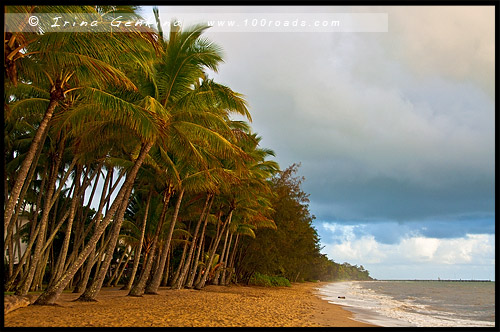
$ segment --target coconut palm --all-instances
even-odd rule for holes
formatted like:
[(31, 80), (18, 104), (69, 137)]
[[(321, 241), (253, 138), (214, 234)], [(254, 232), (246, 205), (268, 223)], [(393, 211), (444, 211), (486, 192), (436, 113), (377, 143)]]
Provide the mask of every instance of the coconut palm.
[[(132, 199), (127, 211), (129, 211), (129, 220), (135, 220), (136, 223), (129, 221), (128, 227), (124, 229), (129, 231), (124, 234), (128, 239), (128, 243), (133, 246), (134, 260), (132, 270), (129, 279), (122, 289), (130, 290), (135, 279), (135, 275), (139, 265), (143, 247), (145, 243), (146, 228), (148, 225), (149, 212), (154, 191), (152, 185), (148, 192), (144, 208), (140, 207), (144, 201), (137, 199), (139, 193), (136, 193)], [(146, 258), (150, 247), (151, 246), (147, 243), (151, 241), (146, 241), (144, 257), (145, 256)], [(152, 206), (160, 206), (159, 202), (158, 202)], [(140, 226), (138, 225), (140, 220)]]
[[(110, 47), (110, 38), (106, 34), (82, 33), (48, 33), (40, 31), (35, 33), (29, 32), (10, 33), (4, 45), (6, 51), (6, 75), (15, 87), (16, 92), (10, 103), (6, 117), (7, 121), (26, 109), (46, 109), (37, 127), (29, 148), (13, 179), (12, 189), (6, 202), (4, 220), (5, 227), (9, 228), (16, 205), (23, 187), (28, 187), (27, 179), (28, 173), (37, 163), (35, 157), (39, 148), (43, 143), (52, 123), (51, 119), (57, 110), (61, 112), (71, 109), (72, 103), (80, 92), (91, 94), (112, 84), (131, 90), (137, 89), (118, 66), (122, 60), (137, 61), (139, 57), (127, 55), (135, 52), (127, 52), (122, 56), (115, 56), (128, 47), (130, 51), (142, 51), (139, 59), (150, 54), (152, 38), (145, 44), (145, 36), (151, 36), (151, 33), (132, 33), (116, 34)], [(35, 251), (22, 286), (17, 292), (24, 295), (30, 286), (41, 257), (41, 249), (47, 226), (47, 217), (41, 219)], [(38, 10), (42, 12), (59, 8), (30, 6), (32, 7), (9, 7), (12, 11), (32, 13)], [(97, 13), (96, 7), (72, 7), (77, 12)], [(53, 203), (47, 200), (43, 213), (47, 216)], [(25, 94), (25, 91), (37, 91), (35, 98)], [(49, 195), (52, 187), (53, 179), (49, 184)], [(65, 138), (61, 136), (62, 147)], [(55, 178), (56, 168), (51, 178)]]
[[(258, 148), (258, 145), (261, 139), (255, 134), (250, 133), (247, 128), (238, 123), (238, 143), (249, 158), (237, 161), (230, 159), (223, 160), (226, 168), (233, 168), (238, 175), (238, 181), (234, 183), (224, 183), (221, 187), (222, 194), (221, 196), (223, 209), (226, 216), (225, 221), (217, 230), (217, 234), (214, 240), (207, 266), (211, 265), (215, 256), (218, 245), (224, 233), (226, 235), (222, 252), (224, 254), (227, 243), (227, 238), (229, 234), (229, 228), (234, 217), (239, 213), (247, 217), (252, 214), (260, 215), (262, 220), (265, 220), (271, 227), (275, 227), (274, 223), (269, 219), (264, 217), (263, 195), (270, 194), (269, 188), (267, 184), (267, 179), (280, 169), (276, 162), (265, 160), (266, 157), (275, 153), (271, 150)], [(205, 272), (201, 279), (196, 283), (195, 288), (200, 289), (204, 287), (209, 274)], [(217, 271), (214, 277), (216, 281), (220, 272)], [(220, 255), (221, 259), (227, 258), (224, 255)], [(221, 267), (225, 264), (221, 262)]]
[[(207, 27), (199, 25), (185, 30), (171, 29), (168, 40), (159, 39), (148, 46), (142, 41), (151, 37), (138, 37), (137, 43), (120, 39), (114, 45), (131, 50), (125, 55), (108, 60), (106, 53), (96, 55), (90, 52), (84, 35), (77, 34), (73, 43), (63, 35), (60, 40), (48, 33), (41, 33), (34, 42), (26, 46), (28, 56), (16, 58), (15, 68), (7, 75), (16, 86), (6, 114), (8, 119), (14, 119), (16, 114), (43, 107), (46, 113), (37, 112), (40, 122), (29, 149), (23, 154), (22, 165), (6, 182), (12, 183), (12, 176), (16, 176), (6, 207), (13, 210), (24, 188), (29, 188), (29, 174), (37, 164), (37, 134), (42, 143), (50, 130), (64, 133), (60, 140), (67, 146), (79, 146), (74, 152), (76, 169), (71, 204), (67, 211), (69, 216), (63, 248), (67, 248), (73, 227), (77, 229), (72, 252), (63, 251), (50, 285), (37, 300), (35, 304), (51, 304), (79, 271), (84, 284), (96, 260), (98, 265), (92, 283), (86, 289), (83, 298), (93, 299), (101, 287), (116, 248), (131, 193), (139, 189), (134, 184), (138, 174), (148, 170), (159, 180), (163, 191), (158, 193), (165, 198), (159, 209), (164, 211), (159, 218), (148, 255), (144, 258), (142, 275), (136, 285), (142, 293), (143, 281), (153, 275), (147, 291), (155, 292), (159, 285), (170, 249), (178, 215), (188, 208), (181, 208), (184, 194), (190, 197), (207, 192), (214, 196), (222, 184), (224, 196), (217, 199), (225, 202), (221, 216), (226, 225), (219, 229), (210, 259), (213, 263), (219, 241), (230, 223), (236, 204), (243, 209), (243, 200), (231, 194), (229, 189), (233, 183), (248, 178), (248, 163), (254, 159), (240, 142), (243, 131), (234, 130), (239, 125), (228, 118), (233, 111), (251, 119), (243, 96), (207, 77), (206, 69), (216, 70), (222, 59), (221, 49), (201, 36)], [(117, 166), (125, 180), (112, 201), (110, 191), (120, 181), (107, 181), (102, 193), (98, 210), (89, 224), (76, 211), (82, 211), (79, 194), (92, 175), (91, 167), (100, 168), (99, 163), (106, 163), (107, 175)], [(193, 257), (202, 220), (209, 221), (211, 205), (204, 204), (207, 212), (200, 212), (191, 240), (184, 267), (179, 269), (179, 285), (183, 284)], [(40, 267), (45, 265), (43, 250), (34, 256), (34, 266)], [(50, 42), (59, 47), (52, 55), (39, 45)], [(153, 226), (146, 212), (141, 219), (141, 230)], [(161, 247), (157, 257), (156, 268), (150, 273), (155, 255), (155, 247)], [(49, 224), (45, 221), (37, 226), (43, 236)], [(176, 203), (170, 216), (168, 198)], [(139, 265), (140, 252), (134, 255), (134, 266)], [(229, 257), (230, 237), (223, 257)], [(47, 245), (40, 234), (37, 241), (41, 241), (40, 248)], [(99, 180), (100, 175), (94, 179), (93, 193)], [(110, 232), (104, 235), (104, 231), (111, 224)], [(97, 42), (98, 47), (105, 45), (103, 40)], [(25, 176), (24, 169), (31, 157)], [(39, 129), (46, 119), (45, 129)], [(166, 231), (166, 236), (163, 240), (160, 235)], [(74, 46), (80, 42), (84, 43), (82, 47)], [(163, 224), (169, 226), (168, 231), (164, 229)], [(157, 52), (157, 57), (148, 56)], [(158, 194), (151, 192), (152, 198)]]
[[(240, 151), (220, 134), (225, 131), (230, 134), (225, 119), (229, 111), (249, 116), (243, 97), (228, 88), (206, 79), (205, 69), (217, 70), (218, 63), (222, 60), (220, 48), (200, 36), (207, 27), (202, 25), (191, 27), (184, 32), (172, 25), (168, 41), (163, 42), (164, 54), (155, 65), (155, 74), (150, 81), (149, 91), (142, 91), (155, 97), (168, 112), (170, 116), (169, 131), (166, 138), (158, 142), (165, 166), (174, 170), (168, 173), (167, 186), (172, 186), (177, 193), (176, 207), (158, 266), (148, 287), (148, 293), (155, 293), (160, 283), (179, 209), (185, 191), (184, 178), (181, 173), (188, 177), (190, 173), (197, 174), (197, 168), (204, 166), (207, 153), (201, 150), (206, 150), (208, 145), (212, 154), (235, 154)], [(130, 295), (138, 296), (142, 295), (148, 275), (144, 274), (138, 284), (131, 290)], [(176, 161), (183, 169), (183, 173), (175, 165)], [(148, 260), (145, 267), (150, 268), (150, 264)], [(158, 20), (158, 13), (154, 12)]]
[[(98, 226), (96, 227), (92, 236), (87, 244), (62, 276), (53, 286), (48, 288), (36, 301), (37, 304), (47, 304), (53, 302), (67, 285), (95, 247), (99, 239), (110, 222), (115, 218), (120, 224), (126, 207), (119, 208), (126, 204), (123, 201), (127, 199), (138, 171), (145, 159), (149, 151), (154, 144), (155, 138), (162, 130), (165, 127), (162, 109), (157, 106), (150, 98), (146, 98), (135, 104), (117, 98), (109, 94), (98, 92), (94, 89), (92, 92), (94, 103), (88, 103), (89, 106), (103, 113), (111, 108), (120, 109), (125, 113), (131, 112), (136, 116), (134, 117), (129, 114), (120, 114), (113, 119), (109, 120), (124, 123), (140, 138), (140, 143), (137, 144), (132, 155), (133, 164), (127, 173), (125, 180), (116, 197)], [(136, 115), (142, 111), (145, 116)], [(119, 231), (119, 227), (116, 227), (113, 233)]]
[[(43, 142), (44, 136), (50, 125), (50, 121), (57, 107), (76, 91), (93, 86), (101, 88), (111, 83), (124, 88), (134, 90), (135, 86), (118, 67), (121, 62), (142, 60), (151, 50), (150, 46), (154, 39), (151, 33), (118, 33), (113, 35), (111, 43), (108, 34), (102, 33), (19, 32), (15, 33), (7, 33), (4, 45), (6, 75), (17, 89), (36, 90), (44, 94), (39, 97), (18, 100), (10, 109), (24, 105), (36, 105), (40, 109), (45, 109), (43, 117), (31, 142), (30, 147), (13, 181), (12, 189), (6, 201), (3, 226), (8, 227), (31, 165), (37, 163), (34, 159), (37, 149)], [(98, 14), (98, 8), (90, 6), (51, 7), (37, 6), (17, 6), (15, 7), (6, 7), (6, 13), (21, 12), (32, 14), (38, 11), (43, 12), (84, 13)], [(13, 114), (9, 112), (5, 115), (7, 119)], [(142, 59), (136, 58), (139, 53)], [(129, 52), (122, 52), (125, 48)]]

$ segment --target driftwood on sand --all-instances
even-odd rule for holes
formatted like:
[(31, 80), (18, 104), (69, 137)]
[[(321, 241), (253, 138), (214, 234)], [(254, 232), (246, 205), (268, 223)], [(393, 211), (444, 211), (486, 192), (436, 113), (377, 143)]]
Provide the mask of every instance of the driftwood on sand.
[(25, 307), (33, 303), (34, 303), (38, 296), (39, 295), (30, 294), (25, 296), (9, 295), (5, 295), (4, 298), (4, 315), (19, 308)]

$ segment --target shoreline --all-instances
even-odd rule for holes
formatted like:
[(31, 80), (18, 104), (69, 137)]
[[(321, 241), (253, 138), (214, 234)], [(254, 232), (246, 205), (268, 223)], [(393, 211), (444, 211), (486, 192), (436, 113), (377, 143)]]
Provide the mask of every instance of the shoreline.
[(145, 295), (139, 298), (126, 296), (129, 292), (118, 287), (103, 288), (97, 297), (97, 302), (73, 302), (80, 294), (66, 292), (61, 295), (56, 306), (30, 306), (18, 309), (4, 315), (4, 327), (175, 327), (360, 327), (377, 326), (355, 320), (354, 314), (338, 305), (330, 303), (320, 298), (316, 289), (331, 282), (306, 282), (304, 283), (292, 283), (292, 287), (267, 287), (237, 285), (225, 286), (208, 285), (202, 291), (191, 289), (171, 290), (167, 287), (160, 287), (159, 295)]

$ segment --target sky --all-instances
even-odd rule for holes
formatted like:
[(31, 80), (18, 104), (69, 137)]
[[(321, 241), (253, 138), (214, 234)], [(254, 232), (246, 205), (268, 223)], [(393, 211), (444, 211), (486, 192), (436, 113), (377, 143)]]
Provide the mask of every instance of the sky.
[[(322, 252), (336, 262), (363, 265), (375, 279), (495, 279), (495, 184), (494, 31), (494, 6), (425, 6), (409, 7), (355, 6), (351, 7), (323, 6), (211, 6), (160, 6), (161, 22), (182, 18), (182, 13), (201, 13), (196, 24), (223, 12), (249, 25), (256, 13), (266, 14), (266, 21), (283, 19), (282, 14), (308, 16), (342, 13), (378, 13), (387, 19), (380, 31), (323, 30), (319, 28), (308, 31), (265, 28), (241, 31), (211, 27), (204, 35), (224, 49), (224, 62), (211, 77), (245, 95), (253, 119), (252, 128), (262, 137), (261, 146), (274, 150), (282, 170), (294, 163), (300, 163), (299, 175), (306, 177), (301, 189), (309, 194), (311, 214), (315, 216), (314, 225), (321, 239)], [(152, 17), (151, 7), (142, 7), (143, 17)]]

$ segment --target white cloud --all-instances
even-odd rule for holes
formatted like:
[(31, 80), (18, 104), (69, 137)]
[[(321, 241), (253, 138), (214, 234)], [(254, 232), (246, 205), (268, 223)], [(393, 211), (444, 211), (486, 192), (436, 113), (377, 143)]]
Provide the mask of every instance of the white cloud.
[(436, 255), (435, 260), (440, 263), (445, 264), (465, 264), (469, 263), (490, 264), (494, 264), (494, 235), (480, 234), (468, 234), (466, 237), (458, 239), (449, 239), (445, 241), (442, 241), (436, 251)]
[(391, 38), (385, 41), (393, 57), (403, 60), (421, 77), (431, 74), (441, 73), (455, 80), (472, 79), (478, 83), (493, 99), (494, 93), (495, 20), (494, 11), (494, 6), (434, 6), (430, 7), (418, 6), (409, 8), (395, 6), (395, 7), (380, 7), (376, 10), (385, 10), (389, 13)]
[(326, 244), (322, 252), (326, 252), (329, 257), (338, 262), (348, 262), (352, 264), (356, 263), (365, 265), (370, 263), (375, 264), (383, 262), (387, 258), (387, 254), (383, 248), (384, 246), (375, 241), (374, 236), (364, 236), (364, 237), (351, 241), (347, 241), (332, 245)]
[(440, 245), (441, 240), (434, 238), (416, 237), (412, 237), (403, 239), (399, 244), (392, 248), (391, 247), (393, 254), (399, 254), (404, 258), (410, 261), (415, 262), (429, 262), (434, 261), (434, 257), (437, 250)]
[(441, 239), (424, 237), (419, 235), (408, 235), (395, 244), (385, 244), (377, 242), (372, 235), (355, 235), (354, 229), (365, 227), (361, 225), (345, 225), (337, 224), (331, 225), (324, 223), (323, 227), (333, 232), (333, 237), (321, 239), (326, 244), (323, 250), (330, 258), (337, 262), (347, 262), (364, 266), (370, 271), (372, 276), (379, 278), (387, 278), (388, 274), (387, 267), (391, 266), (391, 273), (402, 279), (413, 279), (426, 278), (435, 271), (440, 271), (441, 275), (448, 273), (449, 278), (470, 278), (463, 274), (475, 266), (487, 276), (482, 278), (494, 279), (494, 269), (495, 259), (494, 252), (495, 246), (493, 234), (469, 234), (460, 238), (445, 238)]

